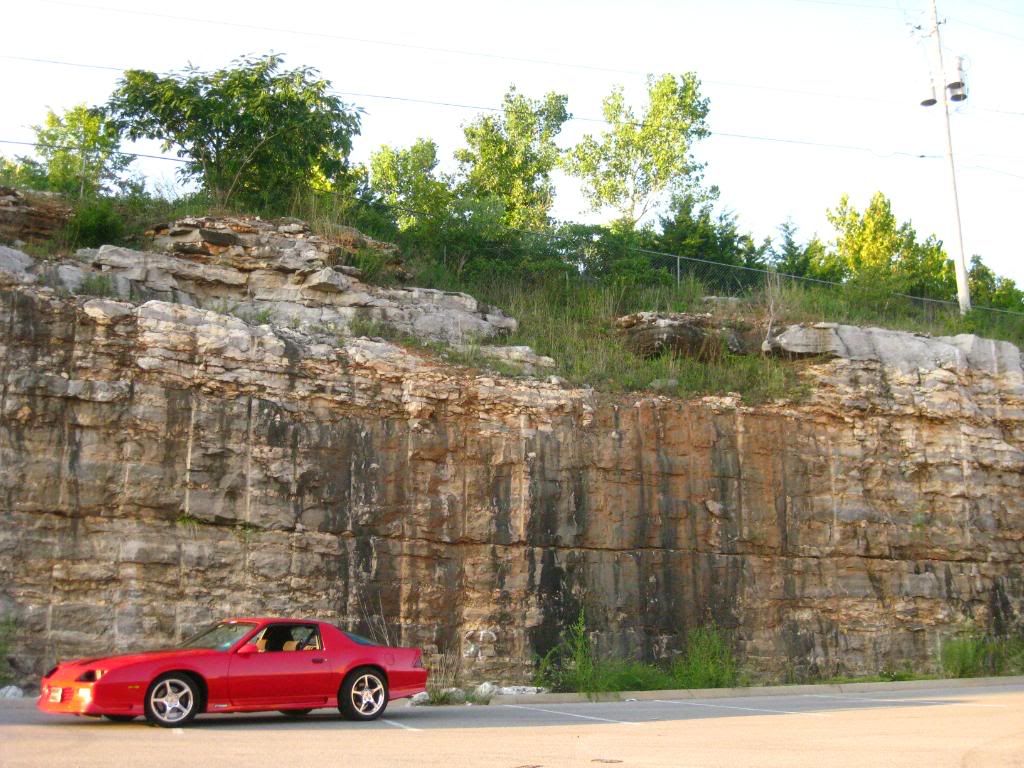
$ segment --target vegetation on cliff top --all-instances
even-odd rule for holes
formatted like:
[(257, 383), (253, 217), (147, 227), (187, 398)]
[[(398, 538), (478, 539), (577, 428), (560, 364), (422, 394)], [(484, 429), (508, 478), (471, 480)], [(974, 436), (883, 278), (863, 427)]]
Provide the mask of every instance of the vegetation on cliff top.
[[(526, 344), (559, 362), (559, 374), (572, 381), (615, 391), (649, 388), (680, 394), (739, 392), (752, 401), (799, 393), (792, 367), (772, 360), (723, 354), (707, 363), (672, 357), (644, 361), (622, 348), (611, 326), (617, 315), (640, 310), (707, 310), (699, 299), (708, 294), (741, 298), (735, 311), (756, 322), (830, 321), (873, 324), (932, 333), (973, 332), (1024, 344), (1024, 310), (1024, 292), (973, 257), (969, 276), (975, 303), (1011, 313), (979, 309), (962, 318), (947, 301), (956, 298), (952, 264), (935, 235), (919, 236), (909, 221), (899, 221), (888, 198), (878, 192), (862, 210), (844, 196), (829, 214), (835, 238), (800, 241), (792, 223), (782, 223), (776, 242), (758, 242), (740, 228), (736, 214), (716, 212), (717, 188), (704, 182), (705, 168), (692, 157), (693, 146), (707, 135), (708, 102), (694, 73), (650, 77), (644, 104), (636, 111), (614, 87), (604, 104), (607, 128), (567, 148), (556, 143), (570, 114), (566, 96), (552, 92), (537, 100), (509, 88), (500, 110), (464, 125), (465, 146), (455, 152), (455, 171), (446, 173), (435, 142), (423, 137), (409, 147), (381, 147), (364, 167), (350, 161), (351, 142), (360, 130), (359, 110), (333, 96), (332, 85), (311, 68), (286, 69), (280, 55), (246, 58), (211, 73), (190, 69), (168, 75), (129, 69), (105, 105), (49, 115), (36, 130), (39, 158), (0, 159), (0, 180), (78, 196), (76, 215), (56, 246), (64, 249), (113, 241), (134, 244), (153, 222), (183, 214), (232, 211), (304, 217), (327, 235), (342, 224), (397, 243), (416, 284), (469, 292), (517, 317), (522, 325), (511, 343)], [(148, 191), (142, 179), (128, 176), (129, 155), (118, 150), (120, 138), (156, 138), (183, 160), (181, 174), (194, 191), (173, 198)], [(610, 224), (582, 224), (552, 220), (553, 173), (560, 169), (579, 179), (594, 210), (609, 213)]]

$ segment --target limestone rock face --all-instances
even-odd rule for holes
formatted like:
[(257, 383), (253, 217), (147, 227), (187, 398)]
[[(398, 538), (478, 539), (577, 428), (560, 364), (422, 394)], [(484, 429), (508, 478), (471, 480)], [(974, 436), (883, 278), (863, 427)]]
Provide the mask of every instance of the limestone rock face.
[(67, 223), (71, 216), (71, 209), (60, 196), (53, 193), (35, 192), (28, 193), (10, 187), (0, 186), (0, 241), (17, 241), (38, 242), (52, 239)]
[[(746, 407), (736, 398), (611, 397), (562, 384), (472, 374), (375, 339), (331, 336), (234, 317), (208, 307), (211, 298), (247, 292), (323, 312), (345, 309), (325, 300), (352, 295), (353, 284), (327, 274), (314, 257), (303, 269), (273, 261), (250, 268), (101, 248), (86, 266), (129, 282), (134, 302), (115, 297), (63, 297), (53, 290), (12, 280), (0, 284), (0, 614), (18, 621), (9, 656), (17, 681), (28, 683), (56, 659), (163, 644), (223, 615), (276, 614), (324, 617), (365, 633), (386, 630), (395, 641), (461, 653), (465, 679), (521, 682), (583, 605), (601, 650), (659, 660), (679, 649), (687, 631), (712, 620), (732, 631), (745, 665), (764, 676), (868, 673), (905, 663), (932, 666), (942, 642), (967, 625), (998, 632), (1020, 627), (1024, 596), (1024, 388), (1019, 349), (973, 337), (862, 336), (840, 327), (814, 330), (816, 346), (831, 355), (805, 368), (813, 382), (807, 402)], [(194, 306), (138, 296), (157, 287), (191, 297)]]
[(616, 319), (616, 326), (628, 347), (642, 357), (651, 358), (665, 353), (704, 360), (719, 359), (724, 351), (734, 354), (748, 354), (759, 349), (761, 338), (753, 327), (739, 322), (722, 322), (709, 313), (669, 313), (639, 312)]
[(71, 293), (103, 293), (133, 302), (159, 300), (211, 309), (256, 323), (267, 323), (318, 334), (353, 333), (379, 324), (402, 334), (430, 341), (458, 344), (499, 337), (515, 330), (516, 320), (466, 294), (418, 288), (386, 288), (361, 282), (359, 269), (339, 263), (358, 248), (389, 254), (395, 247), (366, 238), (345, 227), (335, 240), (312, 235), (305, 224), (293, 221), (275, 223), (253, 218), (183, 219), (155, 232), (154, 251), (140, 251), (107, 245), (78, 251), (75, 264), (41, 265), (37, 270), (45, 283)]

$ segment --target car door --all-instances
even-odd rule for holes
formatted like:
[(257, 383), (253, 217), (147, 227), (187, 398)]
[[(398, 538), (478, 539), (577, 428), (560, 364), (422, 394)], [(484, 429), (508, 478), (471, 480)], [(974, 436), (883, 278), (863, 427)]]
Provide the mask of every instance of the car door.
[(319, 627), (315, 624), (282, 622), (267, 625), (249, 642), (261, 649), (254, 653), (233, 652), (228, 671), (228, 688), (232, 706), (275, 706), (296, 703), (328, 702), (329, 697), (336, 695), (338, 683), (335, 674), (327, 660)]

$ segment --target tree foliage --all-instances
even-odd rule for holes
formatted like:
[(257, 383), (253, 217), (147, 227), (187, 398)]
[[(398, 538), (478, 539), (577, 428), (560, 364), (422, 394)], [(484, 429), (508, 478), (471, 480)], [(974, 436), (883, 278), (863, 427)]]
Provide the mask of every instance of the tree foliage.
[(617, 86), (603, 102), (603, 115), (610, 127), (598, 138), (587, 134), (567, 155), (565, 167), (569, 173), (581, 179), (591, 206), (596, 212), (609, 207), (618, 213), (620, 226), (632, 230), (665, 191), (682, 192), (695, 181), (701, 167), (691, 156), (694, 141), (709, 135), (705, 123), (709, 101), (700, 95), (699, 82), (693, 72), (677, 77), (668, 73), (657, 79), (648, 77), (648, 104), (639, 118), (626, 103), (623, 89)]
[(432, 140), (418, 139), (412, 146), (406, 149), (383, 146), (370, 157), (370, 185), (392, 209), (396, 222), (402, 231), (416, 230), (426, 235), (435, 235), (440, 232), (442, 224), (450, 214), (455, 195), (448, 180), (437, 172), (438, 163), (437, 146)]
[(48, 110), (43, 124), (31, 127), (35, 134), (37, 159), (21, 157), (14, 162), (0, 158), (0, 174), (11, 184), (32, 189), (53, 191), (78, 198), (93, 197), (103, 192), (110, 192), (125, 185), (122, 174), (132, 161), (132, 156), (120, 153), (120, 133), (116, 125), (105, 117), (101, 111), (82, 104), (66, 110), (61, 114)]
[(360, 130), (360, 113), (330, 92), (330, 83), (310, 67), (282, 70), (283, 57), (272, 55), (244, 58), (223, 69), (205, 73), (193, 67), (165, 76), (145, 70), (128, 70), (108, 102), (109, 113), (117, 119), (131, 139), (148, 138), (162, 140), (165, 150), (174, 149), (186, 162), (181, 171), (185, 179), (197, 179), (215, 202), (224, 206), (230, 202), (257, 210), (283, 210), (301, 192), (338, 184), (347, 171), (352, 139)]
[(863, 212), (854, 208), (845, 194), (836, 208), (828, 211), (827, 216), (837, 233), (835, 247), (826, 263), (847, 278), (886, 287), (892, 291), (930, 298), (947, 299), (956, 294), (952, 262), (948, 260), (939, 240), (933, 234), (920, 242), (910, 222), (898, 223), (888, 198), (877, 191)]
[(1013, 280), (996, 275), (988, 266), (984, 265), (980, 256), (974, 255), (971, 260), (971, 264), (968, 277), (972, 301), (977, 307), (987, 307), (1019, 312), (1024, 312), (1024, 290), (1018, 288)]
[(657, 248), (683, 257), (701, 259), (726, 264), (762, 268), (766, 266), (766, 258), (770, 242), (757, 244), (749, 233), (741, 232), (735, 215), (728, 211), (715, 215), (712, 205), (718, 194), (717, 188), (703, 193), (688, 191), (675, 195), (672, 199), (667, 214), (660, 217), (660, 234), (657, 240)]
[(501, 115), (482, 115), (464, 128), (466, 147), (456, 151), (455, 156), (460, 164), (466, 196), (480, 198), (492, 196), (500, 201), (505, 211), (504, 220), (508, 227), (538, 229), (546, 225), (554, 196), (551, 174), (558, 164), (560, 152), (554, 141), (570, 116), (567, 110), (568, 96), (550, 92), (541, 100), (532, 100), (518, 93), (513, 86), (505, 95)]

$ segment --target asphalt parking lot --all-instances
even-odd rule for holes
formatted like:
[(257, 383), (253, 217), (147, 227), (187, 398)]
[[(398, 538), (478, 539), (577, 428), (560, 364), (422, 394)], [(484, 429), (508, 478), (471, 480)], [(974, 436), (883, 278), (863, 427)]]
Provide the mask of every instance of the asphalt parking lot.
[(0, 765), (9, 768), (24, 766), (76, 766), (147, 765), (153, 762), (204, 765), (235, 759), (275, 760), (276, 765), (289, 766), (336, 756), (329, 764), (445, 766), (472, 765), (530, 768), (607, 764), (664, 766), (813, 765), (1009, 765), (1024, 766), (1024, 682), (993, 687), (755, 696), (727, 698), (559, 704), (529, 703), (442, 707), (412, 707), (394, 701), (381, 721), (352, 724), (331, 710), (321, 710), (297, 721), (277, 714), (203, 716), (184, 729), (157, 729), (142, 722), (119, 724), (89, 718), (57, 717), (39, 713), (30, 700), (0, 703)]

